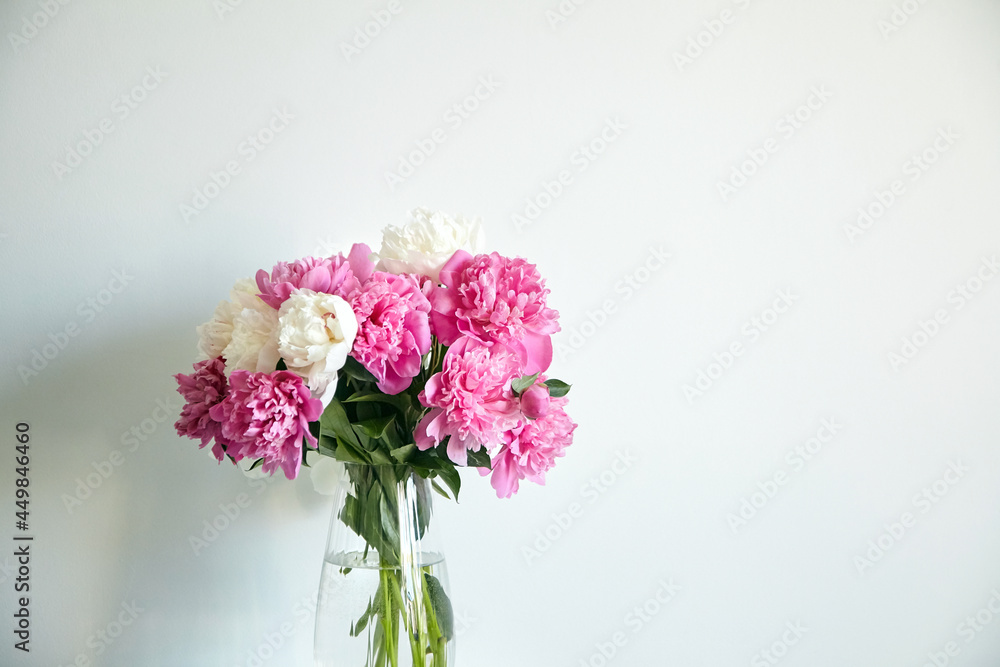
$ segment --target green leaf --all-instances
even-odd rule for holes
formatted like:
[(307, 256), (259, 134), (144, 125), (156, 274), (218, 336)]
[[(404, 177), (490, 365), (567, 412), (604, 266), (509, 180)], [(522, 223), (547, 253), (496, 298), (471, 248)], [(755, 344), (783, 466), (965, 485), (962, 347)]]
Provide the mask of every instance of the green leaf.
[(514, 392), (519, 395), (528, 388), (534, 384), (540, 373), (536, 373), (529, 376), (522, 376), (512, 381), (511, 387)]
[(548, 379), (545, 383), (549, 390), (550, 397), (561, 397), (566, 395), (569, 391), (572, 385), (570, 385), (558, 379)]
[(415, 453), (419, 451), (416, 446), (417, 445), (411, 443), (391, 450), (390, 454), (398, 463), (406, 463), (413, 457)]
[(395, 450), (405, 446), (399, 433), (399, 429), (401, 426), (398, 421), (393, 425), (385, 430), (380, 438), (381, 441), (386, 444), (389, 450)]
[(454, 498), (457, 502), (459, 497), (459, 493), (461, 486), (461, 478), (457, 469), (453, 467), (449, 468), (446, 468), (438, 472), (439, 475), (451, 491)]
[(373, 449), (370, 453), (372, 464), (377, 465), (394, 465), (396, 462), (387, 454), (381, 449)]
[(263, 465), (264, 460), (265, 459), (261, 458), (256, 460), (248, 470), (248, 471), (252, 471)]
[(395, 513), (390, 510), (384, 494), (379, 494), (379, 514), (381, 522), (381, 526), (385, 534), (385, 538), (395, 554), (397, 546), (400, 540), (397, 528), (393, 520)]
[(353, 425), (355, 429), (359, 429), (366, 435), (371, 438), (376, 439), (381, 438), (389, 426), (395, 419), (394, 415), (388, 415), (384, 416), (372, 418)]
[(377, 589), (375, 599), (370, 599), (367, 607), (365, 611), (355, 624), (351, 627), (350, 636), (355, 637), (359, 636), (364, 630), (367, 625), (369, 620), (379, 611), (381, 599)]
[(362, 450), (366, 452), (370, 452), (376, 447), (373, 447), (373, 440), (356, 424), (352, 423), (351, 425), (353, 430), (357, 436), (359, 441), (360, 441)]
[(414, 408), (412, 401), (405, 393), (394, 395), (390, 395), (375, 391), (374, 392), (356, 393), (343, 401), (346, 403), (350, 403), (366, 401), (374, 401), (388, 404), (393, 406), (405, 414), (406, 410)]
[(351, 463), (362, 463), (367, 464), (371, 462), (366, 452), (361, 449), (336, 438), (332, 432), (328, 431), (322, 431), (320, 438), (320, 452), (341, 461)]
[(322, 433), (321, 431), (318, 441), (318, 450), (320, 454), (332, 457), (335, 457), (335, 455), (337, 444), (336, 438), (328, 433)]
[(353, 423), (359, 423), (366, 420), (376, 418), (381, 416), (386, 412), (390, 411), (389, 407), (377, 402), (363, 402), (359, 403), (354, 403), (344, 406), (351, 418), (351, 407), (353, 407)]
[(432, 479), (431, 484), (432, 488), (439, 494), (448, 500), (452, 500), (452, 497), (438, 484), (436, 480)]
[(429, 573), (424, 573), (425, 580), (427, 587), (432, 609), (436, 618), (438, 626), (446, 640), (450, 640), (454, 632), (454, 618), (452, 604), (441, 583), (438, 579)]
[(348, 356), (346, 361), (341, 370), (349, 376), (361, 381), (374, 383), (377, 382), (377, 378), (360, 363), (355, 358)]
[(468, 466), (492, 469), (490, 456), (485, 447), (480, 447), (480, 449), (473, 451), (471, 450), (467, 452)]
[(339, 441), (353, 445), (357, 448), (361, 448), (360, 442), (352, 428), (344, 407), (338, 399), (334, 398), (326, 408), (320, 418), (321, 428), (331, 431), (336, 436)]
[(278, 371), (282, 371), (287, 370), (287, 367), (285, 363), (283, 358), (279, 358), (279, 359), (276, 366), (276, 370)]

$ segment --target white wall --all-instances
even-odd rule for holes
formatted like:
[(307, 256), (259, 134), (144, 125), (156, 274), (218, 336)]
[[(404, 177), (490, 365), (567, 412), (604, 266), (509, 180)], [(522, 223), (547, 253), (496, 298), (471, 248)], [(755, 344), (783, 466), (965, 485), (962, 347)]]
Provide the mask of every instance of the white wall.
[[(994, 665), (1000, 658), (1000, 618), (973, 632), (965, 624), (999, 591), (1000, 280), (987, 280), (970, 301), (956, 293), (1000, 254), (996, 208), (1000, 99), (1000, 6), (986, 0), (806, 3), (784, 0), (584, 3), (554, 26), (558, 2), (471, 3), (394, 0), (395, 15), (358, 55), (343, 50), (387, 3), (245, 0), (221, 16), (213, 0), (142, 3), (105, 0), (46, 2), (10, 0), (0, 8), (0, 251), (3, 348), (0, 553), (12, 554), (14, 423), (31, 424), (32, 654), (15, 653), (9, 631), (0, 649), (4, 665), (69, 665), (81, 655), (99, 665), (243, 665), (286, 620), (294, 631), (267, 664), (306, 664), (313, 632), (296, 607), (317, 588), (329, 508), (304, 479), (256, 488), (175, 435), (174, 373), (188, 370), (195, 354), (195, 331), (235, 279), (282, 260), (378, 241), (380, 229), (419, 205), (484, 217), (492, 247), (539, 263), (564, 324), (553, 374), (575, 383), (570, 407), (580, 425), (575, 443), (543, 488), (524, 488), (513, 501), (497, 501), (485, 481), (469, 474), (460, 506), (439, 506), (460, 622), (459, 665), (604, 665), (596, 644), (620, 640), (612, 665), (759, 665), (790, 622), (807, 628), (781, 665), (921, 665), (954, 641), (949, 665)], [(188, 539), (244, 492), (251, 506), (197, 556)], [(391, 189), (384, 174), (440, 127), (445, 138), (409, 177)], [(241, 171), (188, 222), (180, 210), (231, 160)], [(565, 169), (567, 186), (531, 223), (519, 229), (511, 219)], [(870, 568), (856, 560), (908, 511), (911, 525)], [(117, 450), (119, 466), (78, 506), (64, 500)], [(18, 371), (70, 324), (76, 333), (35, 377)], [(292, 119), (254, 159), (241, 143), (267, 126), (276, 110)], [(729, 515), (778, 476), (773, 497), (734, 532)], [(793, 452), (831, 419), (843, 426), (801, 468)], [(109, 647), (90, 637), (118, 619), (123, 602), (143, 609)], [(681, 588), (647, 623), (629, 615), (660, 591), (661, 580)], [(611, 120), (624, 127), (591, 163), (577, 153)], [(718, 185), (762, 149), (767, 160), (725, 198)], [(10, 556), (0, 557), (4, 626), (12, 626), (13, 584)], [(69, 174), (52, 166), (89, 135), (100, 142)], [(784, 290), (793, 304), (763, 331), (752, 325)], [(851, 230), (861, 206), (878, 212), (878, 196), (892, 205), (866, 229)], [(448, 110), (478, 91), (482, 99), (460, 124)], [(916, 355), (895, 367), (889, 356), (917, 337)], [(687, 399), (701, 370), (716, 376), (703, 395)], [(535, 558), (529, 553), (544, 532), (563, 533)], [(712, 366), (737, 341), (743, 349), (727, 369)], [(651, 249), (663, 248), (670, 260), (647, 275)], [(706, 46), (686, 65), (675, 58), (699, 38)], [(576, 503), (579, 515), (565, 531), (554, 522)], [(119, 294), (106, 290), (116, 270), (129, 277)], [(956, 483), (939, 482), (934, 504), (918, 496), (948, 474)], [(157, 401), (171, 401), (169, 420), (157, 425)], [(923, 172), (911, 160), (925, 152), (936, 160)], [(145, 423), (144, 443), (122, 438)], [(589, 479), (615, 482), (597, 495)], [(113, 295), (98, 313), (86, 302)]]

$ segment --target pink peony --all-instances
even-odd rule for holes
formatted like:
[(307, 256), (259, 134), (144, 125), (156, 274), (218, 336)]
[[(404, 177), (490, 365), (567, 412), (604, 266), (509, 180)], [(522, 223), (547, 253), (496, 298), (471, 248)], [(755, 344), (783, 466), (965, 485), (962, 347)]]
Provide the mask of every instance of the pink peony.
[(204, 448), (214, 437), (215, 441), (211, 452), (220, 463), (225, 457), (224, 446), (225, 440), (222, 436), (221, 424), (210, 415), (210, 409), (225, 399), (227, 387), (224, 361), (219, 357), (194, 363), (194, 373), (188, 375), (178, 374), (174, 376), (178, 383), (178, 391), (187, 401), (174, 427), (179, 435), (202, 441), (199, 447)]
[(414, 277), (375, 271), (371, 278), (350, 293), (347, 298), (358, 321), (358, 332), (353, 344), (352, 356), (378, 379), (378, 389), (388, 394), (397, 394), (405, 390), (420, 371), (422, 357), (430, 350), (431, 338), (429, 319), (430, 304)]
[(229, 443), (227, 453), (235, 460), (264, 458), (263, 471), (269, 475), (280, 466), (288, 479), (295, 479), (301, 464), (303, 436), (314, 448), (318, 442), (308, 429), (309, 422), (317, 420), (322, 412), (321, 401), (311, 397), (310, 391), (301, 377), (289, 371), (276, 371), (269, 373), (235, 370), (229, 377), (229, 395), (210, 409), (211, 418), (221, 423), (222, 434)]
[(467, 450), (477, 451), (482, 445), (490, 448), (503, 444), (503, 434), (518, 424), (521, 419), (517, 401), (510, 388), (511, 380), (521, 375), (521, 363), (519, 357), (509, 349), (499, 344), (488, 344), (464, 336), (451, 346), (445, 356), (442, 371), (432, 376), (419, 396), (421, 404), (432, 409), (419, 421), (414, 434), (415, 443), (420, 450), (427, 450), (448, 438), (447, 456), (458, 465), (467, 465)]
[(520, 406), (522, 414), (529, 419), (534, 420), (545, 416), (548, 412), (550, 408), (550, 397), (548, 387), (544, 384), (544, 380), (540, 380), (522, 392), (520, 396)]
[(369, 278), (374, 268), (374, 263), (368, 258), (371, 253), (369, 246), (362, 244), (354, 244), (347, 258), (340, 255), (324, 258), (307, 257), (291, 263), (279, 262), (273, 268), (271, 274), (259, 269), (256, 275), (257, 286), (260, 290), (260, 298), (277, 310), (295, 288), (302, 288), (321, 293), (336, 294), (342, 296)]
[(520, 480), (524, 479), (544, 485), (546, 472), (554, 466), (556, 457), (563, 457), (565, 448), (570, 446), (576, 425), (565, 412), (564, 407), (569, 400), (565, 398), (552, 398), (550, 404), (551, 409), (545, 416), (535, 420), (525, 422), (505, 434), (505, 443), (492, 462), (492, 473), (482, 469), (481, 474), (491, 474), (491, 483), (499, 498), (508, 498), (517, 492)]
[(552, 345), (550, 335), (559, 331), (558, 313), (546, 306), (547, 289), (535, 266), (520, 258), (511, 259), (495, 253), (472, 256), (464, 250), (458, 250), (440, 271), (440, 281), (445, 286), (436, 288), (431, 295), (431, 320), (434, 332), (445, 345), (449, 345), (464, 334), (484, 342), (498, 342), (518, 352), (524, 362), (524, 373), (531, 374), (547, 369), (552, 360)]

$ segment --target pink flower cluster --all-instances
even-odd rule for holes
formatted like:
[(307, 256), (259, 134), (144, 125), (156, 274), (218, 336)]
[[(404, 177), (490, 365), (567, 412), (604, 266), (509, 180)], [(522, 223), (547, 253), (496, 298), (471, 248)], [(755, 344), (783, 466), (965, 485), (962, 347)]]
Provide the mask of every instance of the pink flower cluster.
[(175, 427), (178, 433), (200, 441), (203, 448), (214, 438), (213, 455), (221, 462), (227, 455), (235, 463), (247, 458), (263, 460), (263, 471), (270, 474), (280, 466), (289, 480), (296, 477), (301, 464), (303, 437), (315, 448), (316, 440), (308, 430), (309, 422), (317, 420), (322, 412), (321, 401), (312, 397), (302, 378), (288, 371), (268, 373), (235, 370), (226, 381), (223, 359), (218, 358), (195, 363), (195, 372), (190, 375), (176, 374), (179, 390), (187, 402)]
[(551, 408), (544, 416), (532, 421), (527, 421), (505, 434), (505, 443), (492, 460), (491, 484), (500, 498), (507, 498), (517, 492), (520, 479), (524, 479), (544, 485), (544, 475), (555, 463), (555, 459), (564, 455), (564, 450), (572, 441), (572, 436), (576, 427), (563, 408), (569, 399), (555, 397), (551, 402)]
[(436, 335), (447, 346), (463, 335), (488, 343), (500, 343), (517, 352), (522, 359), (524, 373), (531, 374), (546, 370), (552, 359), (551, 334), (559, 331), (558, 313), (546, 306), (547, 289), (535, 266), (520, 258), (509, 259), (496, 253), (473, 256), (460, 249), (441, 269), (440, 278), (443, 285), (431, 293), (432, 318)]
[[(426, 409), (412, 436), (421, 451), (441, 446), (452, 463), (467, 466), (470, 452), (485, 450), (492, 463), (492, 484), (499, 497), (510, 497), (524, 478), (543, 485), (546, 473), (571, 443), (576, 426), (565, 412), (566, 398), (552, 397), (544, 375), (552, 360), (551, 335), (559, 330), (558, 313), (545, 304), (549, 291), (533, 263), (495, 253), (473, 255), (459, 248), (441, 268), (438, 283), (422, 275), (376, 271), (368, 245), (355, 244), (347, 256), (310, 257), (257, 272), (258, 310), (278, 312), (256, 320), (261, 326), (275, 320), (285, 342), (289, 332), (306, 331), (295, 347), (280, 347), (298, 363), (259, 372), (226, 368), (228, 354), (196, 363), (192, 374), (175, 376), (186, 403), (175, 426), (179, 434), (199, 441), (202, 448), (214, 441), (212, 452), (217, 460), (260, 461), (265, 474), (281, 469), (289, 479), (298, 476), (305, 448), (318, 446), (310, 424), (318, 421), (333, 391), (314, 396), (318, 384), (304, 378), (303, 365), (334, 358), (309, 351), (323, 344), (329, 297), (310, 316), (309, 299), (319, 294), (337, 296), (341, 314), (346, 300), (357, 321), (357, 336), (342, 339), (350, 355), (375, 377), (378, 390), (391, 395), (410, 390), (436, 340), (445, 349), (441, 370), (428, 378), (417, 398)], [(226, 335), (226, 309), (213, 335)], [(525, 376), (538, 376), (528, 388), (514, 382)], [(335, 381), (337, 367), (326, 368)], [(296, 301), (281, 307), (294, 293)], [(253, 334), (266, 341), (267, 332)]]
[(447, 454), (456, 464), (465, 465), (469, 451), (498, 449), (493, 459), (492, 484), (501, 498), (516, 492), (520, 478), (544, 484), (544, 473), (572, 442), (574, 425), (563, 409), (566, 399), (550, 400), (547, 385), (538, 382), (517, 396), (511, 382), (522, 376), (545, 372), (552, 360), (551, 334), (559, 331), (558, 313), (546, 306), (547, 289), (535, 266), (520, 258), (509, 259), (496, 253), (473, 256), (460, 249), (440, 271), (441, 284), (430, 292), (432, 330), (442, 343), (449, 346), (441, 372), (431, 377), (418, 398), (429, 410), (416, 429), (415, 443), (422, 451), (447, 441)]
[(429, 351), (431, 344), (431, 331), (429, 319), (430, 304), (413, 277), (375, 271), (368, 280), (351, 291), (345, 298), (351, 305), (359, 322), (359, 331), (354, 343), (352, 356), (376, 377), (378, 389), (387, 394), (397, 394), (406, 389), (420, 370), (423, 356)]
[[(420, 370), (422, 357), (431, 348), (430, 305), (416, 277), (375, 271), (369, 246), (355, 243), (347, 257), (340, 255), (324, 258), (309, 257), (290, 263), (278, 262), (269, 273), (261, 269), (256, 276), (260, 300), (277, 311), (296, 289), (338, 295), (350, 304), (360, 326), (351, 354), (377, 378), (379, 389), (393, 395), (406, 389)], [(214, 439), (213, 453), (218, 460), (263, 459), (262, 468), (268, 474), (280, 467), (289, 479), (296, 477), (301, 464), (303, 439), (315, 449), (317, 442), (308, 429), (308, 423), (319, 419), (323, 405), (310, 391), (301, 377), (289, 371), (258, 372), (234, 371), (227, 379), (223, 358), (198, 362), (192, 375), (175, 375), (186, 404), (175, 427), (179, 434), (201, 441), (202, 448)]]
[(270, 274), (263, 270), (259, 270), (256, 275), (256, 282), (261, 292), (259, 296), (263, 301), (277, 310), (290, 295), (293, 290), (301, 288), (313, 291), (343, 296), (344, 292), (353, 290), (369, 278), (374, 269), (374, 265), (369, 258), (371, 251), (366, 244), (355, 244), (347, 257), (340, 255), (322, 259), (309, 257), (291, 263), (279, 262), (273, 268)]

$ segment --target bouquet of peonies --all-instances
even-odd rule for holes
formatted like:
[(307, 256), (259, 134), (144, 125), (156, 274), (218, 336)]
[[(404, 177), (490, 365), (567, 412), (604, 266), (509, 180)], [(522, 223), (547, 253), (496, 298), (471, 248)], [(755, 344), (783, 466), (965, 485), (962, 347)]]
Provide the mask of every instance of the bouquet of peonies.
[[(227, 459), (251, 474), (271, 474), (280, 468), (288, 479), (296, 478), (303, 464), (316, 470), (329, 460), (389, 468), (394, 482), (412, 474), (428, 480), (440, 494), (457, 498), (461, 487), (457, 467), (473, 466), (489, 477), (498, 497), (509, 498), (524, 479), (543, 484), (545, 474), (571, 443), (575, 426), (565, 410), (569, 385), (545, 375), (552, 359), (551, 335), (559, 330), (558, 313), (546, 305), (548, 291), (535, 266), (522, 259), (482, 253), (483, 237), (479, 221), (416, 209), (407, 225), (385, 228), (378, 253), (355, 243), (349, 254), (284, 262), (235, 284), (228, 301), (220, 302), (211, 320), (198, 328), (201, 357), (191, 374), (175, 376), (186, 402), (176, 426), (178, 433), (200, 441), (220, 462)], [(386, 480), (377, 475), (355, 474), (354, 515), (340, 518), (377, 550), (385, 567), (399, 567), (398, 522), (385, 516), (393, 502)], [(382, 636), (389, 636), (391, 603), (373, 604), (366, 613), (380, 616)], [(393, 583), (388, 577), (379, 583), (379, 591)]]
[[(415, 209), (407, 225), (385, 228), (380, 252), (372, 253), (367, 245), (355, 243), (349, 254), (279, 263), (270, 271), (236, 282), (228, 301), (219, 302), (212, 319), (198, 328), (201, 361), (195, 362), (193, 374), (175, 376), (186, 402), (176, 426), (178, 433), (211, 446), (215, 457), (271, 474), (280, 467), (288, 479), (296, 478), (308, 450), (346, 462), (407, 465), (424, 478), (440, 477), (457, 497), (460, 483), (456, 465), (483, 468), (499, 497), (511, 497), (522, 479), (544, 484), (544, 474), (571, 443), (575, 425), (565, 412), (567, 384), (544, 376), (552, 360), (551, 334), (559, 331), (558, 313), (546, 305), (547, 289), (535, 266), (520, 258), (481, 253), (483, 238), (480, 221)], [(371, 402), (388, 407), (375, 416), (347, 406)]]

